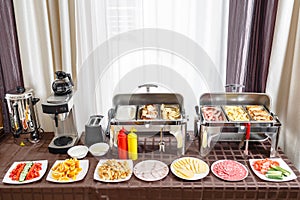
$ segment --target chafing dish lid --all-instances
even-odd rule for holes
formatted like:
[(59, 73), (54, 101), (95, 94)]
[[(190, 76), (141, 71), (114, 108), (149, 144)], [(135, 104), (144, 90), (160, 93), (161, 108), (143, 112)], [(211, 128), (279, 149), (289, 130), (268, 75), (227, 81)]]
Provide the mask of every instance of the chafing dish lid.
[(182, 109), (183, 105), (183, 97), (181, 94), (175, 93), (139, 93), (135, 94), (118, 94), (113, 97), (113, 104), (116, 108), (117, 105), (138, 105), (157, 104), (178, 104)]
[(239, 93), (231, 93), (227, 92), (229, 93), (204, 93), (204, 94), (200, 96), (200, 102), (199, 100), (200, 105), (238, 105), (236, 104), (243, 105), (263, 105), (268, 109), (270, 109), (270, 98), (267, 94), (263, 93), (245, 93), (247, 92)]

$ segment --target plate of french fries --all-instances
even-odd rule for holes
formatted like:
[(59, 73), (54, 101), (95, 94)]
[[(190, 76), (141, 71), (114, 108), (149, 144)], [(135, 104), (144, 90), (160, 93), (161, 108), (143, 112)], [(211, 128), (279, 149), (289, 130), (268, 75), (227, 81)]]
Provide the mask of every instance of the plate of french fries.
[(203, 161), (197, 158), (193, 157), (183, 157), (177, 159), (172, 162), (171, 167), (170, 167), (173, 174), (178, 177), (185, 180), (198, 180), (203, 178), (207, 176), (209, 172), (209, 166)]
[(46, 179), (47, 181), (59, 183), (67, 183), (79, 181), (83, 179), (86, 175), (88, 171), (89, 165), (89, 160), (78, 160), (75, 158), (68, 158), (70, 159), (63, 160), (59, 160), (55, 161), (55, 162), (51, 168)]
[(131, 178), (133, 169), (133, 161), (131, 160), (111, 159), (100, 159), (95, 169), (94, 174), (94, 180), (95, 180), (103, 182), (121, 182), (129, 180)]

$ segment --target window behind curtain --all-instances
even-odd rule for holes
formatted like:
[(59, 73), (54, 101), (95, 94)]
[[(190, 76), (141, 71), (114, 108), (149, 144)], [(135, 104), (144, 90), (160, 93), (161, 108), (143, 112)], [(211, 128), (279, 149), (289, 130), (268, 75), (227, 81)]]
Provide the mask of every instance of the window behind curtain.
[[(88, 107), (81, 111), (81, 120), (85, 120), (94, 112), (106, 115), (108, 110), (112, 107), (112, 99), (115, 94), (120, 93), (145, 92), (145, 87), (139, 90), (138, 86), (145, 83), (157, 84), (159, 88), (151, 88), (149, 92), (175, 92), (180, 93), (184, 96), (186, 112), (193, 120), (195, 113), (194, 106), (198, 104), (200, 95), (205, 92), (219, 92), (224, 90), (226, 70), (227, 30), (229, 1), (167, 0), (143, 0), (105, 0), (103, 1), (88, 1), (89, 5), (78, 0), (76, 5), (78, 38), (78, 49), (84, 49), (78, 59), (79, 70), (78, 75), (78, 96), (81, 102), (89, 101)], [(190, 120), (190, 129), (194, 129), (192, 120)], [(88, 85), (85, 81), (90, 80)]]

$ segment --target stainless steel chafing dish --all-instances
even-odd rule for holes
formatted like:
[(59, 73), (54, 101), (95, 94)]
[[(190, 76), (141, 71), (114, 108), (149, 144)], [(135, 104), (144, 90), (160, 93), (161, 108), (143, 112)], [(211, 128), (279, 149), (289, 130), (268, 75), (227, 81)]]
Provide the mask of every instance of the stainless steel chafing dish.
[(123, 127), (127, 130), (130, 130), (133, 126), (137, 131), (138, 137), (149, 134), (155, 135), (164, 132), (168, 132), (176, 138), (177, 144), (177, 154), (185, 154), (185, 142), (187, 123), (182, 95), (175, 93), (139, 93), (135, 94), (118, 94), (113, 97), (113, 107), (110, 112), (111, 116), (108, 129), (109, 129), (110, 143), (111, 148), (117, 148), (117, 137), (119, 132)]
[[(276, 155), (281, 124), (278, 118), (274, 113), (270, 112), (270, 99), (268, 95), (263, 93), (205, 93), (200, 98), (200, 107), (196, 106), (197, 115), (195, 119), (195, 135), (200, 137), (199, 141), (200, 155), (205, 157), (210, 151), (216, 142), (221, 141), (242, 141), (245, 139), (246, 127), (250, 126), (250, 136), (249, 141), (264, 141), (270, 138), (271, 142), (270, 157), (275, 157)], [(244, 115), (241, 119), (232, 117), (232, 113), (228, 113), (227, 106), (238, 107), (245, 113), (238, 113), (238, 115)], [(260, 107), (264, 113), (265, 118), (258, 118), (248, 110), (252, 106)], [(217, 116), (207, 117), (205, 111), (207, 107)]]

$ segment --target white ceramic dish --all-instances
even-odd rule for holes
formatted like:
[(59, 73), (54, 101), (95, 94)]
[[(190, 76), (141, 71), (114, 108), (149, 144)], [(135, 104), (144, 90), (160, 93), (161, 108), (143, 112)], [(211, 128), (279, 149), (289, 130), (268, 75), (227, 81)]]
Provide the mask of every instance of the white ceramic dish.
[(103, 182), (111, 183), (122, 182), (129, 180), (131, 178), (133, 169), (133, 161), (131, 160), (126, 160), (114, 159), (115, 161), (120, 162), (125, 162), (125, 160), (128, 164), (131, 171), (131, 172), (126, 178), (122, 179), (112, 180), (108, 180), (102, 179), (100, 178), (98, 173), (98, 169), (101, 165), (107, 161), (109, 160), (107, 159), (100, 159), (95, 169), (94, 174), (94, 180), (95, 180)]
[[(208, 175), (209, 173), (209, 166), (203, 161), (197, 158), (191, 157), (181, 157), (183, 158), (179, 158), (173, 161), (170, 167), (173, 174), (179, 178), (186, 180), (197, 180), (202, 179)], [(186, 178), (182, 176), (178, 175), (174, 167), (174, 164), (179, 161), (186, 159), (189, 159), (194, 160), (201, 163), (201, 164), (205, 166), (206, 169), (204, 173), (195, 173), (193, 177), (191, 178)]]
[(109, 149), (109, 145), (106, 143), (96, 143), (92, 145), (89, 148), (90, 153), (94, 156), (101, 156), (105, 155), (108, 151)]
[[(44, 175), (47, 169), (48, 165), (48, 161), (46, 160), (39, 160), (35, 161), (26, 161), (14, 162), (9, 169), (4, 177), (2, 182), (4, 183), (11, 184), (25, 184), (37, 181), (41, 179)], [(40, 163), (42, 164), (42, 168), (39, 173), (40, 173), (40, 176), (36, 178), (30, 180), (26, 180), (22, 182), (11, 180), (11, 178), (9, 176), (12, 170), (20, 163), (29, 163), (27, 162)]]
[(244, 179), (248, 176), (248, 170), (245, 165), (241, 164), (241, 163), (234, 160), (221, 160), (214, 162), (211, 166), (211, 171), (212, 171), (214, 175), (223, 180), (230, 181), (240, 181)]
[(74, 146), (70, 148), (67, 152), (70, 157), (80, 159), (84, 158), (87, 154), (89, 150), (87, 146), (81, 145), (76, 145), (78, 146)]
[(47, 176), (46, 180), (50, 182), (61, 183), (69, 183), (79, 181), (83, 179), (86, 175), (88, 171), (89, 165), (89, 160), (79, 160), (80, 166), (82, 169), (77, 176), (75, 180), (71, 179), (70, 179), (67, 181), (59, 181), (57, 180), (52, 178), (52, 172), (53, 172), (52, 168), (58, 164), (65, 161), (66, 160), (57, 160), (53, 165), (50, 170)]
[(279, 166), (291, 172), (292, 173), (288, 176), (283, 178), (282, 180), (274, 179), (267, 178), (266, 176), (260, 173), (258, 172), (260, 171), (255, 170), (253, 166), (253, 163), (258, 160), (265, 160), (263, 159), (249, 159), (249, 163), (252, 170), (259, 178), (266, 181), (277, 182), (281, 182), (290, 181), (295, 179), (298, 177), (295, 174), (283, 159), (279, 158), (267, 158), (274, 161), (277, 161), (279, 164)]
[(134, 171), (134, 175), (138, 178), (145, 181), (157, 181), (162, 179), (168, 175), (169, 171), (169, 170), (168, 166), (164, 163), (160, 161), (156, 160), (145, 160), (147, 161), (143, 161), (136, 164), (133, 171)]

